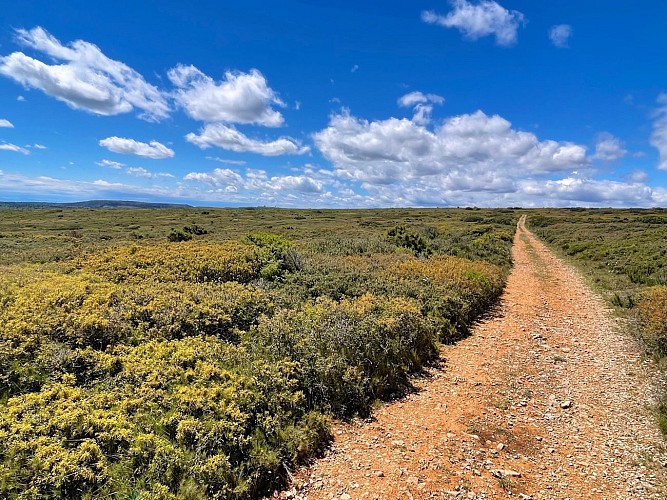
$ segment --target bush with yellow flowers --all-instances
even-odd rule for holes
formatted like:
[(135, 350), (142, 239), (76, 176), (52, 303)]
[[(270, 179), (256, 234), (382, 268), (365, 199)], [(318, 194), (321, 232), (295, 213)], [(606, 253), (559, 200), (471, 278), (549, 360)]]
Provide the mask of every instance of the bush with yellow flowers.
[(194, 241), (118, 246), (103, 251), (90, 249), (69, 260), (53, 264), (5, 266), (0, 271), (0, 498), (52, 498), (233, 499), (256, 498), (281, 484), (292, 468), (321, 451), (329, 439), (329, 419), (369, 413), (375, 400), (396, 396), (410, 387), (410, 377), (438, 356), (438, 343), (452, 341), (466, 332), (470, 324), (490, 307), (502, 291), (508, 267), (506, 257), (498, 257), (499, 267), (480, 257), (510, 243), (496, 233), (484, 233), (469, 240), (469, 249), (480, 247), (472, 261), (438, 252), (454, 253), (451, 237), (428, 227), (422, 230), (405, 229), (428, 240), (429, 252), (415, 252), (382, 239), (362, 243), (340, 243), (340, 248), (316, 251), (317, 244), (300, 252), (283, 236), (260, 232), (229, 242)]

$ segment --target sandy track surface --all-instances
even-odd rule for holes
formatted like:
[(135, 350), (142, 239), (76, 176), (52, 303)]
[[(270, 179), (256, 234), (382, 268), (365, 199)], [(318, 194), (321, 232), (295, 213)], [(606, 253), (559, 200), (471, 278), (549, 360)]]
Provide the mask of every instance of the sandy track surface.
[(372, 420), (337, 424), (334, 429), (335, 441), (327, 455), (296, 475), (292, 489), (279, 494), (283, 498), (333, 499), (486, 498), (604, 498), (667, 499), (665, 446), (650, 410), (656, 382), (649, 362), (643, 359), (637, 344), (623, 332), (600, 298), (588, 289), (577, 274), (556, 257), (528, 231), (521, 220), (513, 248), (514, 268), (495, 316), (478, 324), (469, 338), (443, 349), (444, 364), (416, 382), (419, 392), (377, 409)]

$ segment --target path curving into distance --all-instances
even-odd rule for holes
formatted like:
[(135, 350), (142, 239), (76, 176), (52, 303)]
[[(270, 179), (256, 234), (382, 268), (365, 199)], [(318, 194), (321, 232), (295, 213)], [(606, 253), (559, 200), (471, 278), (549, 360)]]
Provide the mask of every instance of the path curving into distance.
[(643, 359), (639, 349), (598, 296), (586, 287), (579, 276), (528, 231), (523, 217), (519, 223), (513, 246), (514, 267), (496, 315), (478, 324), (469, 338), (442, 349), (443, 365), (416, 382), (420, 391), (399, 401), (383, 405), (369, 422), (337, 423), (334, 429), (335, 442), (325, 457), (297, 473), (291, 490), (280, 492), (280, 498), (337, 499), (517, 498), (534, 499), (630, 498), (634, 499), (667, 498), (665, 443), (650, 411), (655, 385), (650, 362)]

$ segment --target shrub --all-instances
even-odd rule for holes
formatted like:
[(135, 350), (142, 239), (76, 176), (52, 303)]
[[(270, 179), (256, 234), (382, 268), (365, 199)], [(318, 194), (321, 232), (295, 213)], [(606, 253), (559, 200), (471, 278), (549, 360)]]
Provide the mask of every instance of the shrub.
[(271, 280), (282, 277), (285, 273), (297, 271), (301, 269), (303, 265), (300, 254), (294, 249), (291, 242), (285, 238), (281, 236), (269, 233), (254, 233), (247, 236), (247, 240), (255, 247), (254, 254), (259, 261), (261, 266), (260, 275), (262, 278)]
[(202, 227), (196, 224), (190, 224), (192, 225), (185, 226), (183, 229), (184, 232), (190, 234), (194, 236), (198, 236), (208, 234), (208, 231)]
[(179, 242), (188, 241), (192, 239), (193, 237), (191, 233), (187, 231), (175, 229), (172, 229), (167, 238), (171, 242)]
[(185, 340), (149, 342), (120, 356), (122, 369), (113, 382), (101, 387), (86, 389), (59, 383), (47, 386), (40, 392), (10, 399), (0, 417), (0, 488), (5, 495), (26, 494), (39, 498), (123, 495), (163, 492), (162, 498), (172, 498), (186, 487), (210, 498), (244, 498), (268, 491), (295, 461), (311, 456), (328, 438), (328, 420), (320, 414), (306, 409), (303, 395), (297, 390), (296, 364), (288, 361), (270, 362), (250, 357), (246, 351), (210, 337), (196, 337)]
[(188, 281), (197, 283), (235, 281), (242, 283), (247, 283), (258, 277), (262, 262), (255, 253), (253, 247), (236, 242), (217, 243), (199, 242), (194, 241), (176, 244), (152, 245), (127, 245), (101, 252), (89, 253), (75, 260), (73, 270), (81, 270), (96, 274), (110, 281), (118, 283), (132, 281), (136, 282), (155, 281), (163, 282)]
[[(127, 243), (114, 247), (85, 225), (86, 238), (74, 240), (62, 235), (71, 247), (57, 252), (39, 246), (17, 259), (50, 262), (46, 265), (20, 265), (0, 267), (0, 496), (35, 498), (100, 498), (185, 499), (258, 497), (274, 489), (293, 466), (319, 452), (329, 438), (329, 416), (366, 415), (377, 398), (390, 398), (410, 387), (410, 376), (436, 357), (438, 340), (449, 342), (466, 333), (469, 326), (499, 296), (508, 268), (514, 218), (477, 210), (483, 219), (473, 225), (461, 223), (461, 215), (441, 214), (452, 221), (411, 219), (409, 211), (394, 211), (389, 218), (372, 215), (342, 231), (300, 233), (303, 223), (294, 232), (296, 243), (276, 234), (256, 231), (240, 241), (200, 241), (158, 242), (164, 230), (131, 219), (119, 228), (144, 228), (146, 244)], [(252, 227), (284, 227), (287, 222), (258, 209), (242, 216), (268, 220)], [(207, 231), (193, 223), (183, 228), (182, 234), (199, 236)], [(318, 217), (328, 226), (338, 215), (329, 212)], [(405, 221), (389, 236), (387, 226)], [(113, 241), (122, 242), (122, 233), (116, 232)]]
[(263, 318), (258, 328), (247, 334), (245, 344), (263, 356), (275, 361), (292, 360), (299, 363), (300, 388), (305, 394), (310, 407), (327, 409), (339, 415), (348, 416), (356, 412), (367, 413), (373, 400), (399, 392), (408, 386), (408, 374), (419, 369), (436, 355), (436, 336), (428, 320), (422, 315), (418, 304), (411, 300), (399, 298), (383, 298), (365, 295), (356, 299), (337, 302), (326, 299), (297, 310), (281, 310), (272, 318)]
[(409, 229), (404, 226), (397, 226), (387, 232), (387, 240), (397, 246), (405, 248), (413, 252), (417, 256), (427, 256), (431, 254), (431, 251), (428, 243), (425, 237), (413, 230)]
[(255, 326), (260, 315), (271, 313), (273, 306), (267, 293), (253, 286), (233, 282), (211, 283), (169, 282), (165, 283), (153, 282), (114, 284), (88, 274), (65, 275), (49, 272), (33, 274), (32, 280), (22, 274), (18, 283), (10, 280), (0, 297), (0, 322), (3, 326), (0, 332), (0, 397), (35, 391), (48, 380), (58, 380), (65, 373), (74, 375), (78, 384), (91, 383), (113, 372), (113, 359), (103, 352), (108, 348), (125, 344), (136, 345), (151, 339), (178, 339), (189, 336), (210, 335), (232, 342), (237, 341), (241, 332)]
[(635, 310), (640, 324), (642, 338), (651, 350), (659, 356), (667, 356), (667, 286), (659, 286), (648, 289), (641, 294), (640, 298)]

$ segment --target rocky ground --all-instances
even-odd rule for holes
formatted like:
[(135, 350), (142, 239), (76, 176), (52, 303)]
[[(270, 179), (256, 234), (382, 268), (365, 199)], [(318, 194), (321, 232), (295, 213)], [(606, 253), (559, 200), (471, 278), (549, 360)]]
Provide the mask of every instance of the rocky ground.
[(497, 498), (548, 499), (614, 498), (667, 499), (667, 452), (651, 411), (657, 382), (651, 364), (598, 297), (585, 286), (580, 277), (539, 242), (520, 222), (513, 250), (515, 266), (497, 312), (479, 324), (469, 338), (442, 349), (443, 365), (415, 381), (418, 391), (402, 400), (381, 406), (370, 421), (339, 423), (334, 427), (335, 441), (326, 456), (296, 474), (291, 489), (275, 494), (280, 498), (327, 499)]

